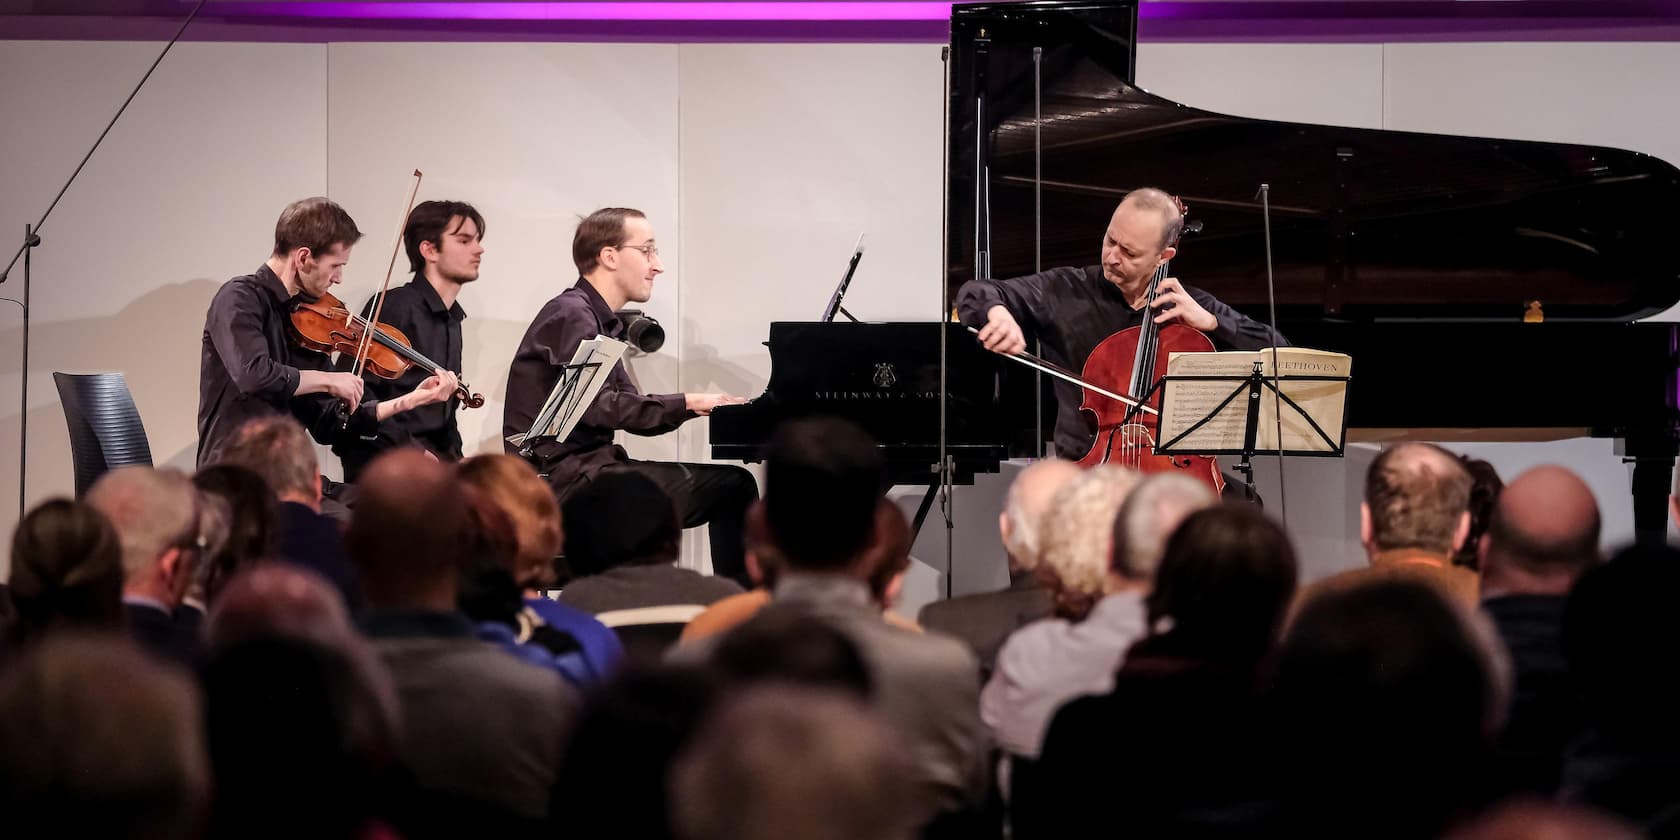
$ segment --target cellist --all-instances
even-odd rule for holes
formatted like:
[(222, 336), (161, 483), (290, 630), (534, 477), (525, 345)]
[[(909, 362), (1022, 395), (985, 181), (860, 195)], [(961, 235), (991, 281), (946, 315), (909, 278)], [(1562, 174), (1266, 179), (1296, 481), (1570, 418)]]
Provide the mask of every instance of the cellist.
[[(1157, 268), (1177, 254), (1176, 242), (1185, 222), (1177, 200), (1160, 189), (1145, 187), (1129, 192), (1115, 210), (1104, 233), (1098, 266), (1058, 267), (1037, 274), (1004, 280), (971, 279), (959, 290), (958, 311), (963, 324), (977, 329), (980, 342), (989, 350), (1007, 355), (1027, 350), (1030, 338), (1039, 339), (1043, 358), (1064, 368), (1079, 371), (1094, 348), (1109, 335), (1140, 324), (1151, 314), (1157, 324), (1180, 323), (1207, 334), (1222, 349), (1255, 350), (1272, 345), (1273, 330), (1241, 314), (1205, 292), (1167, 276), (1158, 286), (1153, 313), (1145, 312), (1150, 283)], [(1053, 442), (1057, 455), (1077, 460), (1090, 452), (1097, 432), (1090, 414), (1079, 410), (1083, 397), (1080, 386), (1057, 379), (1054, 383), (1057, 413)], [(1127, 383), (1097, 383), (1124, 389)], [(1288, 344), (1280, 335), (1277, 344)]]
[[(317, 196), (288, 204), (276, 224), (273, 253), (254, 273), (233, 278), (218, 289), (208, 309), (202, 339), (199, 391), (197, 464), (213, 464), (220, 451), (249, 419), (292, 412), (320, 443), (331, 445), (342, 434), (369, 434), (379, 423), (398, 413), (452, 398), (459, 383), (454, 375), (441, 370), (408, 393), (391, 400), (363, 401), (363, 383), (358, 374), (334, 371), (328, 357), (296, 347), (288, 339), (289, 316), (299, 299), (317, 299), (337, 283), (361, 234), (351, 217), (336, 203)], [(351, 409), (348, 425), (331, 419), (341, 401)]]

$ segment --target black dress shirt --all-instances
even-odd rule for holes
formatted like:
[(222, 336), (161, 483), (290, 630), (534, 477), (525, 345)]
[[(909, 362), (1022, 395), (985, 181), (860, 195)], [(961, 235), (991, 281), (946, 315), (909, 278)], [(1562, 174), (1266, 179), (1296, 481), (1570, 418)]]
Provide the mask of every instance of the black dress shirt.
[[(673, 430), (695, 415), (687, 410), (685, 394), (646, 395), (640, 392), (620, 363), (611, 370), (601, 391), (565, 441), (544, 441), (534, 448), (536, 464), (562, 496), (606, 465), (628, 459), (624, 450), (612, 442), (615, 429), (642, 435), (657, 435)], [(581, 342), (599, 335), (621, 340), (624, 326), (595, 288), (581, 278), (576, 285), (547, 302), (524, 334), (510, 367), (504, 411), (503, 437), (526, 432)], [(506, 451), (517, 454), (519, 448), (505, 443)]]
[[(984, 328), (989, 310), (996, 305), (1004, 305), (1020, 325), (1031, 349), (1033, 340), (1040, 340), (1044, 359), (1078, 372), (1096, 345), (1116, 332), (1142, 324), (1145, 312), (1131, 308), (1120, 289), (1103, 277), (1099, 266), (1054, 268), (1038, 274), (1004, 280), (970, 280), (959, 289), (958, 313), (965, 326)], [(1273, 330), (1250, 319), (1201, 290), (1185, 285), (1185, 291), (1218, 320), (1218, 327), (1208, 335), (1221, 349), (1256, 350), (1272, 345)], [(1058, 379), (1053, 382), (1058, 408), (1054, 436), (1055, 450), (1063, 457), (1078, 459), (1087, 454), (1095, 440), (1095, 431), (1088, 415), (1080, 411), (1082, 388)], [(1276, 343), (1285, 346), (1288, 342), (1279, 334)]]
[(376, 400), (364, 400), (345, 427), (336, 420), (338, 399), (326, 394), (296, 395), (301, 369), (332, 370), (329, 357), (293, 346), (288, 339), (290, 314), (298, 301), (265, 263), (253, 274), (233, 278), (218, 289), (208, 309), (202, 338), (199, 400), (197, 465), (212, 464), (244, 423), (252, 419), (290, 412), (323, 444), (332, 444), (345, 434), (369, 434), (377, 425)]
[[(353, 484), (370, 461), (383, 451), (402, 446), (419, 446), (435, 454), (440, 460), (459, 461), (464, 451), (456, 420), (458, 400), (452, 398), (448, 402), (428, 404), (388, 418), (370, 435), (345, 437), (332, 447), (343, 463), (345, 480)], [(414, 350), (449, 371), (459, 373), (462, 368), (462, 322), (467, 316), (458, 302), (445, 307), (442, 298), (426, 279), (417, 275), (411, 283), (388, 290), (379, 320), (405, 334)], [(412, 391), (434, 372), (414, 365), (398, 379), (386, 379), (364, 372), (364, 399), (394, 399)], [(348, 371), (353, 360), (340, 355), (340, 369)], [(361, 310), (365, 318), (371, 316), (372, 298)]]

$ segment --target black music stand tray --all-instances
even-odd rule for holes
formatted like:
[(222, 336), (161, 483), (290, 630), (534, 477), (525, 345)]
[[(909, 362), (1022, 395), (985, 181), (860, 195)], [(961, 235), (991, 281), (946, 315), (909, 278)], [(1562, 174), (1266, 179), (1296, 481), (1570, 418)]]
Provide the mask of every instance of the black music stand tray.
[[(1255, 361), (1251, 372), (1245, 376), (1235, 375), (1168, 374), (1157, 381), (1141, 402), (1146, 402), (1157, 389), (1162, 392), (1162, 419), (1164, 423), (1168, 402), (1172, 395), (1171, 382), (1213, 381), (1234, 383), (1234, 388), (1208, 413), (1171, 438), (1157, 443), (1154, 450), (1159, 454), (1207, 455), (1240, 455), (1240, 463), (1233, 467), (1244, 475), (1247, 498), (1256, 499), (1251, 458), (1261, 452), (1268, 454), (1315, 457), (1340, 457), (1344, 455), (1346, 431), (1345, 388), (1343, 396), (1342, 424), (1337, 438), (1332, 439), (1312, 415), (1276, 386), (1278, 382), (1314, 381), (1348, 383), (1350, 376), (1308, 375), (1267, 376), (1263, 371), (1262, 362)], [(1259, 414), (1263, 392), (1268, 390), (1283, 404), (1300, 416), (1325, 445), (1325, 449), (1283, 449), (1281, 439), (1277, 447), (1258, 450)], [(1215, 419), (1236, 399), (1245, 393), (1248, 397), (1241, 448), (1236, 449), (1178, 448), (1186, 438)]]

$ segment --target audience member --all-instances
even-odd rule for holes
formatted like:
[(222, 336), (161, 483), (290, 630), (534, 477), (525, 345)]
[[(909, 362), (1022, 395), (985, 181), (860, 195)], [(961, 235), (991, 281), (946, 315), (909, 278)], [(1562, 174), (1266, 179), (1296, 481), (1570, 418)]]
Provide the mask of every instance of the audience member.
[(1368, 566), (1341, 572), (1304, 587), (1296, 600), (1297, 606), (1321, 591), (1357, 584), (1369, 579), (1401, 577), (1420, 580), (1442, 589), (1455, 602), (1471, 610), (1477, 606), (1479, 583), (1475, 570), (1453, 564), (1452, 558), (1469, 533), (1471, 517), (1468, 509), (1473, 479), (1455, 455), (1430, 443), (1402, 443), (1387, 448), (1376, 457), (1367, 470), (1361, 513), (1361, 540), (1367, 554)]
[(1479, 541), (1482, 607), (1494, 624), (1512, 659), (1514, 678), (1511, 708), (1497, 745), (1502, 781), (1508, 788), (1549, 796), (1556, 789), (1564, 751), (1583, 727), (1583, 714), (1569, 675), (1562, 642), (1562, 622), (1568, 593), (1578, 576), (1599, 561), (1600, 515), (1593, 493), (1575, 474), (1561, 467), (1543, 466), (1521, 473), (1500, 494), (1484, 536)]
[(868, 668), (856, 646), (839, 631), (814, 617), (793, 611), (772, 610), (747, 621), (721, 637), (710, 659), (710, 666), (728, 687), (737, 688), (755, 683), (770, 682), (788, 683), (850, 695), (862, 703), (868, 701), (872, 693), (872, 682)]
[[(868, 662), (875, 707), (906, 741), (917, 760), (917, 791), (935, 807), (956, 815), (977, 803), (984, 786), (983, 733), (977, 714), (977, 662), (963, 644), (944, 636), (907, 631), (884, 620), (868, 586), (876, 562), (872, 554), (884, 540), (878, 525), (885, 475), (880, 448), (860, 429), (844, 420), (819, 418), (788, 422), (778, 429), (766, 451), (766, 494), (760, 502), (764, 532), (785, 565), (776, 582), (772, 603), (760, 615), (789, 611), (814, 616), (844, 634)], [(696, 649), (701, 655), (711, 652), (702, 642)]]
[(1480, 572), (1479, 544), (1482, 535), (1486, 533), (1495, 504), (1504, 486), (1503, 482), (1496, 469), (1487, 461), (1460, 454), (1459, 461), (1471, 477), (1472, 485), (1467, 509), (1470, 515), (1470, 526), (1465, 539), (1453, 556), (1453, 564)]
[(205, 575), (207, 603), (213, 603), (226, 582), (241, 571), (276, 555), (279, 542), (279, 503), (268, 483), (262, 476), (246, 468), (232, 464), (219, 464), (200, 469), (191, 480), (202, 496), (221, 500), (227, 515), (227, 529), (223, 539), (209, 547)]
[[(1263, 728), (1258, 695), (1260, 663), (1274, 645), (1296, 585), (1296, 557), (1285, 532), (1252, 505), (1234, 504), (1194, 512), (1174, 531), (1162, 554), (1147, 605), (1150, 635), (1131, 646), (1108, 694), (1075, 699), (1061, 708), (1050, 725), (1040, 760), (1027, 777), (1018, 774), (1011, 809), (1015, 839), (1076, 836), (1090, 820), (1084, 804), (1099, 801), (1124, 818), (1127, 833), (1149, 837), (1205, 836), (1250, 810), (1262, 761), (1258, 734)], [(1152, 478), (1136, 490), (1117, 520), (1117, 532), (1142, 525), (1133, 503), (1148, 504)], [(1126, 553), (1129, 562), (1145, 561), (1141, 548), (1153, 543), (1153, 534), (1140, 527)], [(1173, 504), (1158, 496), (1154, 505)]]
[(125, 465), (104, 474), (89, 491), (85, 501), (108, 517), (122, 544), (124, 578), (122, 598), (127, 631), (148, 653), (178, 664), (192, 664), (198, 655), (197, 622), (178, 619), (176, 611), (197, 574), (202, 549), (198, 496), (187, 476), (173, 469)]
[(1680, 837), (1680, 721), (1674, 713), (1680, 706), (1680, 680), (1676, 680), (1672, 643), (1680, 636), (1680, 614), (1672, 605), (1673, 594), (1680, 591), (1680, 549), (1662, 545), (1629, 548), (1581, 576), (1569, 594), (1563, 621), (1563, 643), (1573, 684), (1582, 699), (1587, 721), (1584, 735), (1571, 746), (1563, 767), (1560, 795), (1566, 800), (1589, 805), (1626, 817), (1657, 838)]
[(1276, 715), (1270, 748), (1280, 763), (1275, 780), (1281, 793), (1281, 823), (1269, 833), (1279, 836), (1327, 836), (1347, 834), (1351, 827), (1369, 838), (1433, 838), (1453, 819), (1484, 803), (1492, 742), (1506, 702), (1506, 669), (1492, 635), (1438, 585), (1412, 577), (1371, 577), (1317, 594), (1302, 605), (1282, 642), (1271, 679), (1270, 703)]
[(306, 430), (294, 419), (283, 414), (250, 420), (239, 429), (232, 443), (224, 446), (216, 463), (237, 465), (255, 472), (267, 482), (279, 501), (278, 559), (314, 570), (336, 586), (353, 612), (363, 604), (357, 573), (344, 552), (341, 520), (322, 514), (321, 476), (314, 446)]
[[(357, 660), (339, 650), (298, 636), (244, 639), (211, 653), (202, 671), (208, 750), (216, 784), (210, 836), (233, 838), (336, 838), (362, 840), (403, 815), (394, 795), (398, 789), (396, 724), (388, 676), (372, 657)], [(303, 570), (288, 570), (282, 574), (309, 575)]]
[[(596, 615), (654, 607), (703, 606), (743, 590), (729, 578), (709, 576), (677, 565), (682, 529), (674, 503), (652, 479), (631, 471), (610, 471), (598, 476), (566, 499), (561, 516), (566, 525), (565, 560), (575, 576), (561, 591), (560, 602)], [(684, 621), (701, 611), (694, 608)], [(603, 619), (611, 627), (615, 622)]]
[(472, 456), (458, 466), (461, 480), (503, 511), (512, 521), (516, 545), (513, 576), (522, 591), (523, 609), (519, 612), (513, 637), (521, 644), (548, 639), (557, 647), (557, 636), (572, 639), (580, 649), (568, 676), (577, 685), (595, 685), (610, 675), (623, 660), (624, 652), (618, 636), (589, 613), (547, 598), (543, 592), (557, 582), (556, 558), (562, 546), (563, 534), (560, 509), (547, 482), (524, 460), (512, 455), (499, 453)]
[(123, 625), (123, 554), (118, 535), (105, 516), (89, 505), (68, 499), (51, 499), (30, 510), (16, 528), (11, 545), (10, 594), (14, 616), (0, 641), (0, 657), (10, 658), (16, 651), (49, 633), (63, 629), (120, 630)]
[(912, 764), (895, 734), (853, 701), (830, 694), (783, 686), (753, 690), (726, 704), (704, 727), (677, 762), (672, 773), (674, 824), (681, 840), (776, 840), (796, 836), (808, 840), (910, 840), (927, 815), (911, 792)]
[(0, 808), (7, 836), (161, 840), (201, 837), (211, 793), (196, 691), (186, 676), (155, 662), (119, 637), (95, 637), (70, 633), (46, 638), (0, 675)]
[(666, 840), (671, 837), (670, 775), (672, 763), (692, 738), (720, 695), (716, 676), (702, 669), (667, 666), (650, 667), (631, 664), (590, 695), (571, 733), (560, 768), (553, 809), (557, 822), (563, 821), (565, 836), (584, 838), (635, 838), (639, 840)]
[[(1125, 651), (1147, 631), (1145, 600), (1152, 582), (1153, 567), (1133, 569), (1113, 564), (1113, 559), (1125, 553), (1112, 547), (1117, 513), (1134, 489), (1143, 489), (1137, 472), (1107, 465), (1091, 468), (1066, 484), (1054, 497), (1046, 520), (1039, 575), (1049, 583), (1055, 616), (1023, 626), (1004, 642), (993, 674), (981, 694), (981, 713), (997, 744), (1010, 759), (1036, 759), (1052, 715), (1063, 702), (1082, 694), (1107, 692)], [(1168, 497), (1194, 491), (1196, 503), (1211, 504), (1211, 492), (1185, 490), (1187, 486), (1164, 478), (1145, 480)], [(1140, 516), (1154, 520), (1156, 504), (1139, 505)], [(1155, 523), (1168, 532), (1183, 514)], [(1188, 511), (1194, 505), (1188, 500), (1172, 507)]]
[(1603, 813), (1562, 804), (1523, 799), (1498, 805), (1458, 826), (1445, 836), (1445, 840), (1645, 840), (1647, 835), (1634, 826)]
[(995, 666), (997, 654), (1007, 636), (1027, 624), (1050, 616), (1052, 608), (1050, 593), (1037, 578), (1045, 516), (1055, 493), (1081, 473), (1072, 461), (1052, 458), (1034, 463), (1021, 471), (1010, 486), (1003, 512), (999, 516), (999, 530), (1008, 560), (1010, 586), (1004, 590), (975, 594), (930, 603), (921, 609), (918, 618), (923, 627), (957, 637), (970, 645), (980, 659), (983, 680), (988, 679)]
[(491, 833), (488, 824), (509, 816), (528, 822), (546, 818), (565, 725), (575, 716), (576, 696), (558, 675), (505, 656), (474, 637), (472, 623), (457, 610), (458, 570), (471, 534), (466, 494), (451, 468), (414, 451), (396, 450), (375, 460), (361, 477), (359, 498), (345, 541), (359, 571), (368, 608), (363, 624), (395, 681), (404, 716), (404, 751), (418, 783), (429, 795), (419, 801), (434, 812), (418, 823), (440, 827), (461, 819), (477, 833)]
[(901, 598), (905, 578), (911, 563), (912, 536), (909, 521), (900, 507), (894, 503), (878, 505), (876, 527), (880, 536), (871, 546), (868, 583), (874, 603), (883, 611), (883, 617), (890, 623), (918, 632), (922, 629), (916, 622), (897, 613), (896, 608)]

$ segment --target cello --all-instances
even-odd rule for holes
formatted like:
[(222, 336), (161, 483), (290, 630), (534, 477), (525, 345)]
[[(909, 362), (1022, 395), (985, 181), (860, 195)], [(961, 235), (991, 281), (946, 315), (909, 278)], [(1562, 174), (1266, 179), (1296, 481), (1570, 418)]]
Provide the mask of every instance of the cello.
[(1156, 266), (1146, 297), (1145, 312), (1151, 314), (1139, 325), (1112, 334), (1092, 349), (1082, 369), (1081, 379), (1089, 383), (1124, 383), (1124, 393), (1144, 395), (1136, 400), (1118, 401), (1086, 386), (1080, 410), (1095, 416), (1097, 435), (1090, 451), (1076, 462), (1085, 467), (1106, 463), (1132, 468), (1144, 473), (1177, 472), (1208, 484), (1216, 493), (1223, 492), (1225, 481), (1215, 458), (1208, 456), (1158, 454), (1155, 450), (1159, 428), (1160, 391), (1153, 386), (1166, 374), (1167, 360), (1173, 352), (1214, 352), (1213, 342), (1201, 331), (1179, 323), (1156, 324), (1154, 314), (1158, 286), (1168, 276), (1169, 260)]

